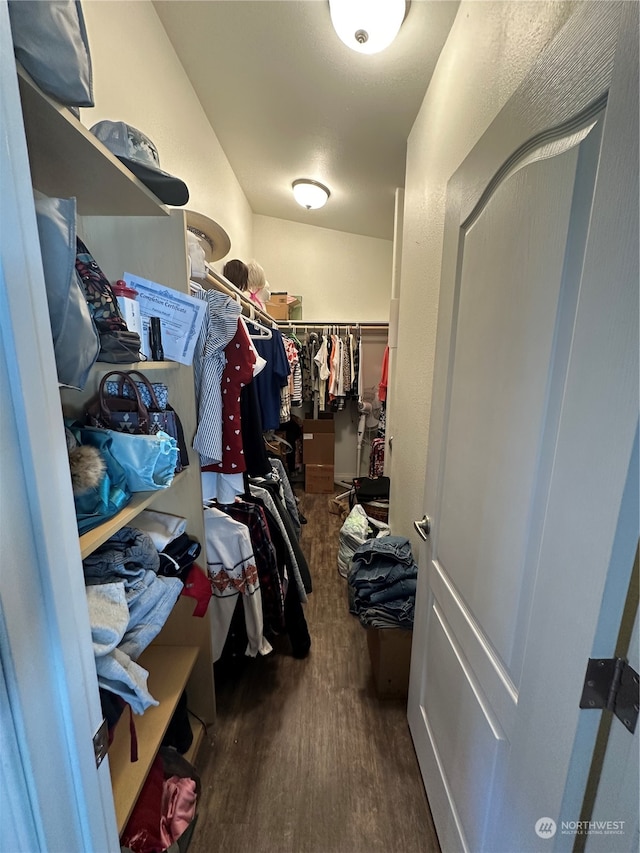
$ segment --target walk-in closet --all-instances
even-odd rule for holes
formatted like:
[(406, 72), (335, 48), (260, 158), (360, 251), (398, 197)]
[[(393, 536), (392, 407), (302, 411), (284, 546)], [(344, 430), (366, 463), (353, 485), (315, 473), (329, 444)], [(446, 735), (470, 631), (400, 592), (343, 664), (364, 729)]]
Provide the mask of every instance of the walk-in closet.
[(0, 661), (2, 853), (532, 853), (542, 850), (638, 852), (638, 283), (638, 3), (453, 0), (317, 0), (0, 0)]

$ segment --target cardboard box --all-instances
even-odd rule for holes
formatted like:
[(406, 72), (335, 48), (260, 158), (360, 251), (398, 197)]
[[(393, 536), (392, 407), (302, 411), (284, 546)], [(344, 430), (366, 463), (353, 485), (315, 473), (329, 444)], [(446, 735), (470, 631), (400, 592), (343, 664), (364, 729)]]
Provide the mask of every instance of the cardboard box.
[(266, 303), (265, 308), (268, 314), (275, 319), (285, 321), (294, 318), (294, 314), (297, 319), (301, 319), (301, 305), (299, 297), (291, 296), (285, 292), (280, 293), (272, 293), (268, 302)]
[(334, 478), (334, 465), (305, 465), (305, 491), (309, 493), (322, 494), (328, 494), (333, 493), (335, 489)]
[(412, 631), (398, 628), (367, 628), (367, 639), (376, 693), (381, 698), (406, 698), (408, 693), (412, 635)]
[(288, 292), (277, 292), (270, 295), (270, 300), (273, 304), (284, 305), (288, 304)]
[(274, 302), (273, 298), (265, 304), (265, 309), (269, 316), (276, 320), (280, 320), (284, 321), (289, 319), (289, 309), (287, 303)]
[(333, 418), (321, 419), (316, 420), (308, 418), (303, 421), (303, 461), (305, 465), (333, 465), (335, 450), (335, 427)]

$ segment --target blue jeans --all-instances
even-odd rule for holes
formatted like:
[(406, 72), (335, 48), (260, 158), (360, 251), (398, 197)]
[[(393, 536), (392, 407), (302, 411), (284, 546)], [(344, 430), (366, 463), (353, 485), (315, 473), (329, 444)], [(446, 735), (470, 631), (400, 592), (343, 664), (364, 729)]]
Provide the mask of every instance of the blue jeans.
[(371, 593), (369, 597), (369, 601), (372, 605), (381, 604), (387, 604), (395, 600), (406, 600), (411, 598), (415, 598), (417, 584), (417, 580), (412, 578), (402, 578), (391, 585), (380, 590)]
[(396, 536), (385, 536), (380, 538), (368, 540), (358, 547), (353, 556), (353, 562), (362, 561), (369, 564), (381, 558), (386, 558), (409, 565), (414, 562), (410, 542), (407, 538)]
[(129, 610), (129, 623), (125, 634), (118, 648), (135, 661), (157, 635), (164, 625), (182, 590), (183, 584), (179, 578), (159, 576), (149, 569), (145, 574), (144, 581), (126, 590), (126, 598)]
[(389, 627), (412, 628), (414, 619), (414, 599), (410, 598), (405, 601), (397, 601), (382, 605), (377, 605), (373, 607), (366, 607), (361, 610), (358, 615), (361, 623), (366, 627), (375, 627), (380, 628)]

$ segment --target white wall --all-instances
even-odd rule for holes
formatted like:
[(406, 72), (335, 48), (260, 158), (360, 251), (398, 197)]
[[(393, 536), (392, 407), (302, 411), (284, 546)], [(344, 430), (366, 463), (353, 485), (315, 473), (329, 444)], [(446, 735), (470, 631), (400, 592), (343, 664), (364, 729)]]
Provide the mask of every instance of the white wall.
[[(190, 191), (190, 200), (186, 206), (215, 220), (227, 231), (231, 240), (230, 257), (252, 255), (252, 211), (222, 148), (170, 43), (150, 0), (121, 1), (83, 0), (83, 9), (87, 26), (93, 66), (95, 108), (81, 110), (81, 120), (88, 128), (101, 119), (122, 120), (143, 131), (157, 145), (162, 169), (184, 180)], [(224, 260), (214, 265), (222, 270)]]
[(392, 482), (390, 517), (393, 533), (410, 537), (418, 548), (411, 522), (422, 516), (427, 455), (445, 205), (446, 183), (527, 73), (539, 53), (568, 18), (573, 4), (544, 0), (540, 2), (462, 2), (408, 141), (400, 295), (399, 344), (391, 365), (388, 432), (394, 438), (389, 470)]
[(282, 291), (303, 296), (303, 320), (362, 321), (388, 321), (391, 284), (392, 242), (274, 218), (256, 215), (254, 219), (253, 234), (254, 257), (263, 266), (272, 291)]

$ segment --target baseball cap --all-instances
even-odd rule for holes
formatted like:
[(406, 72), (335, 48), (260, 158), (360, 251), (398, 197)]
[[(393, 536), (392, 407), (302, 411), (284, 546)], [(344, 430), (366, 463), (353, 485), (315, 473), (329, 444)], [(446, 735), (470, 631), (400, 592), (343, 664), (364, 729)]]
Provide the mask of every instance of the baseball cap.
[(104, 120), (94, 125), (90, 130), (127, 168), (165, 204), (180, 206), (186, 204), (189, 199), (189, 190), (182, 180), (161, 170), (157, 148), (149, 138), (139, 130), (124, 122)]

